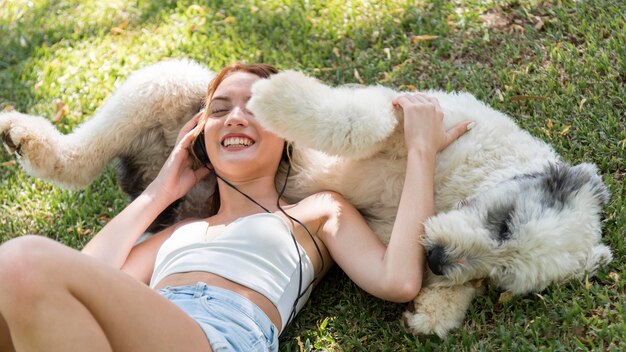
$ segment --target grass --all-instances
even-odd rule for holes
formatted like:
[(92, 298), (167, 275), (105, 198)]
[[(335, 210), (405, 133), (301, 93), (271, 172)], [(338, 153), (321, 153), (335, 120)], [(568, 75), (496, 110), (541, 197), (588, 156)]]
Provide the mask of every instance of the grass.
[[(52, 117), (57, 113), (57, 101), (67, 105), (67, 113), (55, 125), (65, 133), (87, 119), (128, 74), (147, 64), (168, 58), (192, 58), (215, 70), (235, 60), (272, 63), (282, 69), (299, 69), (330, 83), (381, 84), (406, 89), (466, 90), (513, 117), (522, 127), (551, 144), (564, 158), (574, 163), (586, 161), (597, 164), (613, 196), (604, 210), (604, 240), (613, 250), (615, 261), (593, 278), (552, 287), (540, 293), (499, 302), (500, 293), (492, 289), (472, 303), (464, 326), (443, 340), (433, 336), (417, 337), (406, 334), (398, 321), (404, 306), (380, 301), (358, 290), (339, 269), (333, 270), (281, 341), (281, 350), (451, 351), (586, 350), (619, 351), (626, 349), (626, 246), (624, 241), (626, 225), (626, 121), (625, 2), (617, 0), (559, 1), (484, 0), (426, 1), (213, 0), (204, 2), (159, 0), (111, 1), (53, 0), (0, 0), (0, 110), (11, 109)], [(0, 152), (0, 243), (29, 232), (45, 235), (78, 249), (128, 202), (117, 186), (113, 165), (85, 190), (67, 190), (26, 175), (5, 151)]]

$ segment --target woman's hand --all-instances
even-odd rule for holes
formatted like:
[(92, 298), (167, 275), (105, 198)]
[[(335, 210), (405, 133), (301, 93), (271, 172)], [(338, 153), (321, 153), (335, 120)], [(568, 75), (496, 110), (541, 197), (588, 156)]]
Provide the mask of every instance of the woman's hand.
[[(157, 176), (142, 194), (138, 196), (89, 241), (83, 249), (83, 253), (99, 259), (117, 269), (125, 267), (131, 251), (138, 239), (163, 210), (173, 202), (183, 196), (196, 184), (210, 172), (205, 168), (193, 170), (193, 161), (188, 150), (189, 145), (193, 139), (196, 125), (201, 114), (197, 114), (182, 128), (174, 148)], [(134, 258), (126, 268), (127, 272), (137, 272), (137, 262), (143, 262), (139, 265), (146, 274), (146, 264), (145, 260)], [(168, 229), (165, 234), (171, 233), (172, 228)], [(154, 262), (154, 258), (150, 257), (149, 261)], [(165, 235), (159, 235), (160, 239)]]
[(173, 202), (187, 194), (196, 184), (210, 173), (208, 169), (203, 167), (196, 170), (193, 169), (193, 159), (189, 151), (189, 149), (198, 129), (204, 128), (198, 125), (198, 121), (203, 112), (199, 112), (183, 126), (178, 136), (177, 141), (172, 151), (157, 176), (146, 190), (169, 203)]
[(439, 104), (436, 98), (418, 93), (416, 94), (405, 94), (398, 97), (392, 101), (393, 106), (402, 109), (404, 116), (404, 127), (405, 143), (408, 150), (411, 151), (425, 152), (433, 155), (442, 150), (466, 132), (471, 121), (465, 121), (458, 124), (447, 130), (445, 130), (443, 122), (443, 113)]

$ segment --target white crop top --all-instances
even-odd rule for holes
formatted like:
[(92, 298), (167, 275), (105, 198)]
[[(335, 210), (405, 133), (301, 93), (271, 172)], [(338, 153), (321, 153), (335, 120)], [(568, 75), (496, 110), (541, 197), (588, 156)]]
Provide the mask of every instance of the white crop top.
[[(175, 273), (201, 271), (215, 274), (259, 292), (271, 301), (278, 309), (281, 319), (283, 330), (289, 319), (295, 301), (299, 293), (299, 282), (300, 270), (299, 259), (289, 227), (281, 216), (270, 213), (259, 213), (237, 219), (226, 227), (222, 233), (208, 241), (205, 236), (208, 224), (204, 222), (194, 222), (179, 226), (162, 245), (157, 254), (154, 271), (149, 285), (154, 288), (164, 277)], [(302, 266), (302, 291), (307, 290), (296, 306), (296, 314), (304, 306), (311, 292), (311, 284), (314, 278), (314, 267), (304, 249), (298, 244)]]

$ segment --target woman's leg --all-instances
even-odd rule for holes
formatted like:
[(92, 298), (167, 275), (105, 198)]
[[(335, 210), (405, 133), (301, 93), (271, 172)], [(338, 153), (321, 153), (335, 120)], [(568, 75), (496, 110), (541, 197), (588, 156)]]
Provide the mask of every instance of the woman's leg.
[(188, 316), (176, 306), (145, 285), (127, 275), (77, 251), (49, 239), (37, 236), (26, 236), (9, 241), (0, 247), (0, 312), (9, 327), (15, 348), (20, 351), (64, 351), (79, 350), (102, 351), (170, 351), (174, 350), (211, 351), (208, 342), (201, 328)]
[(7, 324), (2, 315), (0, 313), (0, 351), (13, 352), (15, 351), (13, 347), (10, 335)]

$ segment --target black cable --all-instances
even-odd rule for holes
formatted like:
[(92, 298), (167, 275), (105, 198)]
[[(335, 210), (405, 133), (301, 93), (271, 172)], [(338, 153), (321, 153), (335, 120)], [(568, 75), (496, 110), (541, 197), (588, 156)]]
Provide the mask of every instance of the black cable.
[(216, 177), (223, 181), (224, 182), (229, 186), (251, 201), (255, 204), (262, 208), (265, 211), (269, 213), (273, 213), (272, 212), (259, 203), (249, 196), (243, 192), (239, 190), (236, 186), (232, 184), (228, 181), (223, 178), (216, 173), (215, 172)]
[[(298, 282), (298, 295), (297, 295), (288, 317), (285, 326), (289, 325), (296, 315), (296, 311), (298, 307), (298, 303), (306, 291), (302, 292), (302, 258), (296, 237), (290, 229), (289, 232), (296, 248), (296, 252), (298, 256), (298, 267), (299, 271)], [(234, 185), (216, 173), (215, 176), (221, 180), (234, 190), (238, 192), (252, 202), (257, 205), (266, 212), (271, 214), (272, 212), (251, 197), (240, 190)], [(308, 229), (298, 220), (297, 220), (285, 212), (280, 205), (280, 198), (286, 187), (289, 176), (289, 173), (291, 169), (291, 165), (290, 163), (287, 172), (287, 177), (284, 184), (280, 194), (278, 195), (277, 205), (281, 212), (304, 227), (311, 237)], [(321, 256), (321, 252), (318, 247), (318, 253), (322, 259), (322, 264), (324, 259)], [(307, 286), (307, 290), (311, 286), (312, 282)], [(317, 247), (317, 243), (315, 243), (316, 249)], [(284, 331), (281, 331), (281, 336), (282, 334)]]
[(288, 164), (287, 174), (277, 200), (277, 207), (285, 216), (301, 225), (305, 230), (315, 245), (321, 264), (319, 272), (315, 274), (313, 279), (303, 291), (302, 288), (302, 269), (301, 258), (298, 245), (294, 235), (291, 233), (292, 237), (294, 240), (299, 257), (300, 263), (300, 274), (298, 291), (298, 295), (295, 300), (288, 320), (286, 326), (295, 318), (298, 304), (301, 298), (304, 297), (310, 288), (323, 272), (324, 268), (324, 259), (318, 244), (306, 226), (301, 222), (284, 211), (284, 210), (280, 205), (280, 199), (283, 195), (286, 188), (287, 182), (290, 174), (291, 166), (292, 165)]
[(288, 168), (286, 177), (282, 187), (279, 193), (277, 201), (277, 206), (280, 211), (286, 216), (299, 224), (303, 227), (310, 238), (313, 242), (318, 253), (320, 259), (321, 265), (320, 269), (318, 273), (313, 276), (315, 281), (323, 272), (325, 265), (324, 258), (322, 254), (321, 250), (317, 242), (308, 229), (304, 224), (284, 211), (280, 205), (279, 201), (282, 197), (286, 188), (287, 183), (290, 173), (291, 169), (291, 165), (292, 164), (288, 163)]
[[(302, 254), (301, 256), (299, 245), (292, 231), (290, 229), (289, 231), (294, 243), (298, 257), (299, 267), (298, 290), (298, 294), (293, 304), (292, 309), (285, 326), (289, 325), (295, 317), (296, 315), (297, 306), (300, 300), (306, 293), (323, 272), (325, 264), (321, 250), (317, 242), (308, 229), (302, 222), (288, 214), (280, 205), (280, 198), (283, 196), (291, 170), (291, 164), (289, 163), (286, 177), (278, 196), (276, 205), (281, 212), (290, 219), (298, 223), (303, 227), (314, 244), (320, 260), (321, 266), (319, 272), (315, 274), (313, 280), (309, 283), (304, 291), (302, 289)], [(273, 213), (251, 197), (241, 191), (234, 185), (222, 177), (215, 173), (216, 177), (258, 206), (268, 213)], [(284, 332), (284, 329), (281, 334)]]

